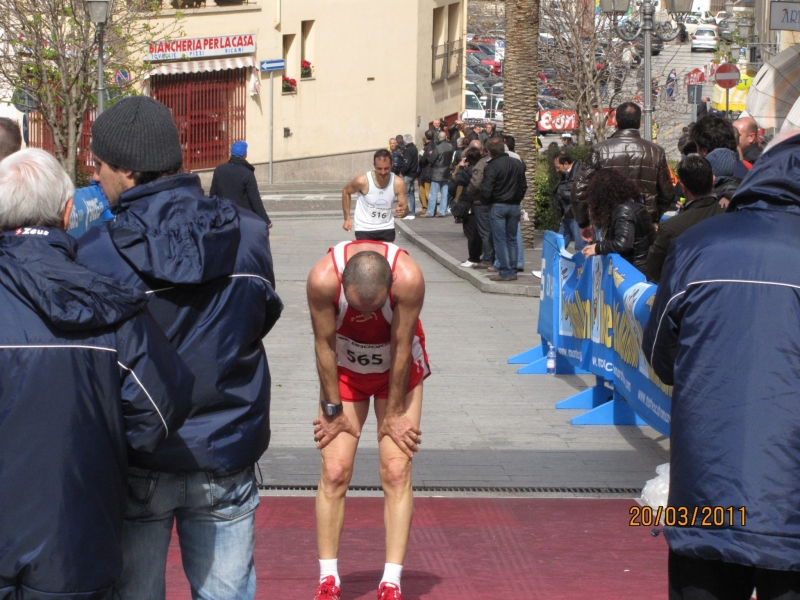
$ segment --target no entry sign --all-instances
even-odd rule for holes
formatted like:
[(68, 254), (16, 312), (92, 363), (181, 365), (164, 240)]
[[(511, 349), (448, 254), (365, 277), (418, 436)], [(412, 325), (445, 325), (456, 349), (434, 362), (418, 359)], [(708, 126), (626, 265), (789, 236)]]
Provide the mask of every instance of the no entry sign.
[(724, 89), (731, 89), (735, 87), (739, 84), (741, 75), (739, 68), (735, 64), (729, 63), (721, 64), (715, 73), (715, 83)]

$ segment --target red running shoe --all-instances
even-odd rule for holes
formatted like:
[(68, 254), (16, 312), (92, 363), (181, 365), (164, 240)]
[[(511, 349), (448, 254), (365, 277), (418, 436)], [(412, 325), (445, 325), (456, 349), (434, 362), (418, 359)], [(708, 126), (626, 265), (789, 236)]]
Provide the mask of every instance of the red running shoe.
[(379, 587), (377, 599), (380, 600), (402, 600), (402, 596), (399, 587), (392, 583), (386, 582), (382, 582)]
[(340, 600), (341, 594), (340, 588), (335, 585), (335, 576), (330, 575), (325, 577), (317, 589), (314, 600)]

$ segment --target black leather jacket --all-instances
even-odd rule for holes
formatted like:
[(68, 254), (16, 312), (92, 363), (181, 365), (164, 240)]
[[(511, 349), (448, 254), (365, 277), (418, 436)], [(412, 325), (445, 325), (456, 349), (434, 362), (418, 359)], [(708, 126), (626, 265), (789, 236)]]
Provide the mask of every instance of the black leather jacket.
[(574, 219), (571, 203), (571, 192), (576, 175), (580, 172), (580, 161), (575, 161), (570, 169), (566, 174), (562, 175), (553, 193), (553, 204), (561, 219)]
[(613, 208), (611, 216), (611, 221), (602, 240), (596, 243), (596, 253), (602, 255), (616, 253), (629, 262), (641, 272), (645, 272), (648, 252), (656, 237), (656, 232), (649, 213), (644, 205), (631, 201), (627, 201)]
[(582, 166), (572, 190), (572, 203), (574, 216), (580, 227), (589, 225), (589, 215), (586, 200), (586, 192), (591, 175), (601, 168), (612, 168), (637, 184), (645, 197), (646, 207), (650, 212), (653, 222), (657, 222), (659, 217), (674, 201), (674, 190), (664, 150), (652, 142), (642, 139), (638, 130), (625, 129), (616, 132), (608, 139), (594, 145)]

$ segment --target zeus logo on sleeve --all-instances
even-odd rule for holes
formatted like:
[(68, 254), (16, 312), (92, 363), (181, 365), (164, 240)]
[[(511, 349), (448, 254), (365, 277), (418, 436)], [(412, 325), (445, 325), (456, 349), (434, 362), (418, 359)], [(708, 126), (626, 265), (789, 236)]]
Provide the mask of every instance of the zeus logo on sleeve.
[(40, 235), (45, 236), (49, 235), (49, 231), (32, 227), (24, 227), (15, 229), (15, 235)]

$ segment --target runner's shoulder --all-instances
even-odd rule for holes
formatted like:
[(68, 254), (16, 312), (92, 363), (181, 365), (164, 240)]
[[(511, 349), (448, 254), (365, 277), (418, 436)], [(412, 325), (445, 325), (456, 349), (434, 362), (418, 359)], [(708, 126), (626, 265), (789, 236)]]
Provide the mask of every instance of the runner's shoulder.
[(395, 281), (393, 285), (393, 289), (397, 297), (401, 298), (421, 300), (424, 296), (425, 286), (423, 273), (416, 261), (405, 252), (401, 252), (398, 256), (395, 268)]
[(335, 300), (339, 290), (339, 282), (335, 267), (329, 253), (321, 258), (312, 268), (309, 274), (307, 282), (307, 292), (309, 297), (324, 298), (330, 298)]

